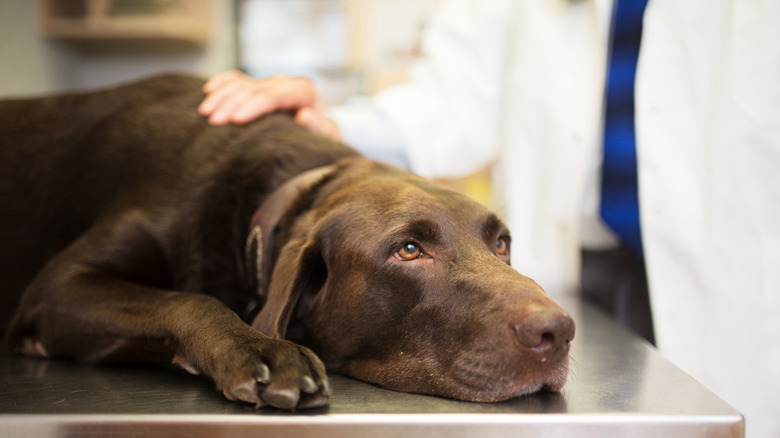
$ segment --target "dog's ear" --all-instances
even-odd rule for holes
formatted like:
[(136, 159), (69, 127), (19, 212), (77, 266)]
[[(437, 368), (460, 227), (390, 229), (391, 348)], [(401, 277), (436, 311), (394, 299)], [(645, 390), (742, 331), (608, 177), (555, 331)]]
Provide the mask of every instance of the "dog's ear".
[(328, 179), (326, 175), (332, 173), (336, 166), (329, 166), (307, 172), (286, 183), (265, 201), (253, 218), (247, 249), (248, 280), (257, 287), (259, 293), (264, 299), (264, 304), (254, 320), (252, 327), (269, 336), (283, 338), (294, 307), (303, 293), (308, 297), (316, 295), (325, 280), (328, 273), (321, 255), (321, 240), (313, 230), (315, 221), (310, 210), (314, 196)]
[(312, 233), (313, 237), (294, 237), (283, 247), (276, 262), (267, 291), (266, 301), (251, 327), (269, 336), (281, 339), (285, 337), (287, 328), (294, 309), (299, 300), (307, 300), (317, 295), (324, 284), (327, 277), (327, 269), (322, 256), (321, 240)]

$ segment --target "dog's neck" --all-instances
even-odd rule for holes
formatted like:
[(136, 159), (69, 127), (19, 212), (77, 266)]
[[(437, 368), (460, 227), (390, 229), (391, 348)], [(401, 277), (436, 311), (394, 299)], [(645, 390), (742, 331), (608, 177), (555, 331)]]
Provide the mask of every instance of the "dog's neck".
[(256, 211), (251, 219), (245, 249), (245, 270), (248, 283), (255, 285), (258, 295), (248, 305), (244, 313), (244, 318), (253, 317), (258, 310), (263, 298), (263, 292), (270, 281), (271, 266), (274, 243), (274, 237), (281, 219), (299, 197), (303, 193), (316, 184), (324, 177), (335, 170), (336, 164), (311, 169), (300, 174), (284, 183), (265, 200)]

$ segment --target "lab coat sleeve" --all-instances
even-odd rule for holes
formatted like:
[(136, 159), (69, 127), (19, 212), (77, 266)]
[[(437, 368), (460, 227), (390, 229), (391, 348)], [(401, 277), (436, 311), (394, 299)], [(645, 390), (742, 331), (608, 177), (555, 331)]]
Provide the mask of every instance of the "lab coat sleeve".
[(410, 167), (404, 140), (394, 122), (370, 99), (362, 97), (356, 97), (349, 100), (346, 104), (329, 108), (328, 115), (340, 128), (342, 140), (346, 143), (354, 147), (369, 158), (379, 160), (406, 168)]
[(362, 116), (344, 107), (333, 110), (332, 115), (345, 134), (345, 141), (376, 158), (378, 150), (385, 149), (394, 155), (403, 150), (413, 171), (429, 178), (463, 176), (483, 168), (496, 158), (499, 147), (498, 127), (504, 67), (507, 61), (506, 53), (509, 34), (512, 2), (508, 0), (453, 0), (443, 4), (434, 16), (422, 39), (423, 56), (410, 67), (408, 81), (380, 92), (368, 102), (371, 109), (364, 107)]

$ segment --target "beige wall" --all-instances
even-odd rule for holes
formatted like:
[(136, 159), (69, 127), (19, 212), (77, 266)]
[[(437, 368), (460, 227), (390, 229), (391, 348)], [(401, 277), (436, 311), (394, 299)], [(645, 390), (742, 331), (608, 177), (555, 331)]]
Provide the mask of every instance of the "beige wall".
[(235, 67), (235, 27), (231, 0), (213, 0), (213, 29), (210, 42), (203, 48), (168, 47), (160, 44), (140, 46), (104, 46), (88, 45), (49, 39), (41, 35), (38, 22), (37, 1), (25, 0), (0, 0), (0, 96), (18, 96), (53, 92), (64, 90), (92, 88), (130, 80), (159, 72), (169, 71), (188, 72), (205, 76)]

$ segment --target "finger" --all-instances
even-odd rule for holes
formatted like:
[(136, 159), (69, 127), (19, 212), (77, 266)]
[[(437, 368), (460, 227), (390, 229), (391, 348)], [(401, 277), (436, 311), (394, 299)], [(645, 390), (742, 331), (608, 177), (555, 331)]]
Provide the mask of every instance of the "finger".
[(224, 99), (240, 87), (240, 83), (235, 81), (231, 82), (224, 82), (217, 88), (212, 89), (206, 96), (199, 106), (197, 111), (202, 115), (207, 116), (214, 112), (221, 104)]
[(242, 89), (239, 89), (228, 95), (221, 101), (219, 105), (209, 117), (209, 123), (216, 125), (223, 125), (228, 123), (235, 122), (235, 112), (253, 97), (252, 93)]
[(232, 123), (241, 124), (249, 122), (263, 115), (280, 110), (298, 110), (302, 107), (312, 105), (317, 99), (316, 90), (311, 82), (304, 78), (292, 78), (284, 76), (276, 76), (253, 84), (252, 96), (244, 100), (241, 105), (236, 107), (229, 118)]
[(297, 110), (306, 107), (312, 107), (317, 103), (318, 99), (317, 89), (314, 84), (310, 79), (303, 77), (297, 77), (277, 76), (270, 79), (263, 85), (271, 96), (278, 109)]
[(204, 116), (209, 116), (213, 117), (216, 113), (220, 112), (224, 113), (219, 117), (224, 118), (228, 115), (227, 111), (235, 109), (242, 102), (251, 96), (252, 91), (250, 87), (241, 81), (225, 82), (220, 88), (216, 89), (204, 99), (198, 109), (199, 113)]
[(271, 95), (262, 91), (256, 91), (241, 103), (241, 105), (237, 106), (231, 115), (230, 121), (237, 124), (242, 124), (247, 123), (261, 116), (279, 109), (286, 109), (278, 106)]
[(210, 86), (202, 103), (199, 105), (198, 110), (201, 115), (208, 116), (219, 108), (228, 97), (232, 96), (240, 91), (249, 94), (263, 81), (257, 81), (237, 71), (232, 71), (213, 77), (214, 85)]
[(311, 131), (337, 141), (341, 141), (341, 134), (337, 124), (331, 119), (327, 117), (322, 109), (307, 107), (298, 111), (295, 117), (295, 121), (300, 125), (305, 127)]
[(206, 82), (202, 88), (202, 91), (207, 94), (218, 88), (224, 84), (224, 83), (232, 81), (245, 76), (243, 73), (237, 70), (231, 70), (219, 73), (213, 76)]

